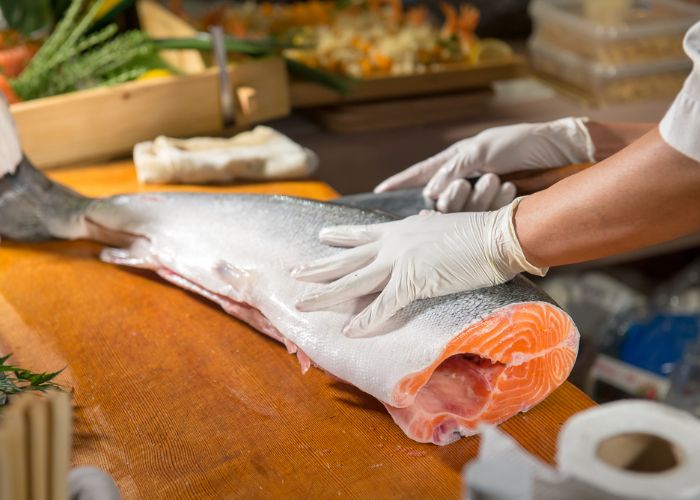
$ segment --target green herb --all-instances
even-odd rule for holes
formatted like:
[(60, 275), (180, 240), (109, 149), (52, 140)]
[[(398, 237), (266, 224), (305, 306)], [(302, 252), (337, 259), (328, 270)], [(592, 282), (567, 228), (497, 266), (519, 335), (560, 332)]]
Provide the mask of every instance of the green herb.
[[(84, 10), (84, 0), (73, 0), (55, 31), (46, 41), (19, 77), (9, 83), (20, 98), (26, 100), (55, 95), (81, 89), (131, 80), (137, 78), (149, 69), (166, 66), (157, 55), (157, 50), (143, 32), (135, 31), (119, 34), (116, 24), (110, 24), (97, 31), (88, 33), (104, 0), (97, 0)], [(151, 61), (151, 67), (142, 65), (145, 60)]]
[(54, 95), (76, 90), (112, 83), (116, 81), (125, 81), (136, 78), (149, 69), (145, 67), (133, 67), (129, 63), (137, 57), (147, 55), (153, 50), (142, 32), (136, 31), (123, 34), (73, 60), (65, 62), (62, 66), (46, 83), (45, 94)]
[(10, 354), (0, 358), (0, 405), (6, 404), (7, 400), (7, 396), (23, 392), (36, 391), (43, 392), (49, 389), (57, 389), (62, 390), (61, 386), (53, 382), (54, 378), (64, 370), (53, 372), (36, 373), (6, 363), (11, 356)]

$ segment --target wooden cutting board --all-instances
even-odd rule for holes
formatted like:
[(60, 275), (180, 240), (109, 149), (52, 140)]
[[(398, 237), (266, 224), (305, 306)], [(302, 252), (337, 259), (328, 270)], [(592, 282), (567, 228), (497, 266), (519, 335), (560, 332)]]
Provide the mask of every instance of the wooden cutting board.
[[(341, 497), (362, 498), (459, 498), (461, 486), (460, 470), (478, 452), (478, 438), (466, 438), (445, 447), (418, 444), (405, 437), (377, 400), (314, 369), (302, 376), (297, 362), (282, 346), (231, 317), (207, 301), (163, 282), (151, 273), (115, 267), (98, 261), (99, 245), (83, 242), (55, 242), (31, 245), (3, 242), (0, 246), (0, 352), (14, 352), (13, 361), (34, 370), (53, 370), (66, 366), (59, 380), (74, 391), (76, 410), (73, 464), (92, 464), (107, 470), (117, 481), (124, 499), (321, 498)], [(535, 408), (502, 426), (527, 449), (550, 463), (553, 459), (558, 428), (570, 415), (594, 404), (568, 382)], [(89, 195), (141, 190), (130, 164), (115, 166), (56, 172), (53, 177)], [(199, 189), (213, 191), (280, 193), (325, 199), (336, 195), (328, 186), (317, 182), (288, 182)]]

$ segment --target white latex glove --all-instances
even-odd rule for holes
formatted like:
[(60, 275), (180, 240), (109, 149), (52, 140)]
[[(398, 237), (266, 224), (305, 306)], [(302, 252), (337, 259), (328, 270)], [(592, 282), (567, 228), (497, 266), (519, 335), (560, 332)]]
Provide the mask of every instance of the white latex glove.
[(585, 124), (586, 118), (569, 117), (548, 122), (531, 124), (527, 123), (491, 128), (483, 131), (475, 136), (459, 141), (436, 155), (418, 163), (384, 181), (374, 189), (378, 193), (403, 188), (425, 186), (423, 193), (426, 198), (436, 200), (436, 209), (447, 212), (497, 209), (513, 200), (516, 188), (510, 183), (501, 184), (497, 176), (488, 176), (482, 185), (477, 184), (473, 189), (465, 179), (488, 173), (502, 175), (523, 170), (552, 168), (569, 164), (594, 161), (595, 147)]
[(480, 177), (473, 186), (463, 177), (450, 182), (447, 186), (436, 198), (435, 209), (443, 213), (460, 212), (468, 212), (496, 210), (511, 203), (516, 198), (516, 186), (510, 182), (502, 183), (500, 178), (492, 173), (486, 173)]
[(346, 336), (357, 337), (366, 335), (405, 306), (418, 299), (434, 297), (504, 283), (523, 271), (543, 276), (547, 269), (535, 267), (526, 260), (512, 224), (514, 214), (521, 197), (507, 206), (497, 211), (447, 214), (428, 212), (397, 221), (365, 226), (337, 226), (323, 229), (320, 234), (321, 241), (330, 245), (355, 248), (295, 268), (292, 272), (293, 277), (307, 281), (335, 281), (300, 299), (296, 306), (301, 311), (319, 310), (369, 294), (380, 292), (378, 296), (370, 305), (351, 320), (344, 330)]

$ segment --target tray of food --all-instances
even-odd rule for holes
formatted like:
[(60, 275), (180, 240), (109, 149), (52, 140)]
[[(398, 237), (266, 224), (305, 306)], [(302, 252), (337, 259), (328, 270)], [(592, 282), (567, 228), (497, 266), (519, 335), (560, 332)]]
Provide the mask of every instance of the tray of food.
[[(263, 2), (224, 3), (212, 8), (205, 8), (195, 1), (185, 2), (185, 9), (180, 11), (195, 26), (203, 30), (214, 25), (221, 25), (229, 34), (239, 37), (274, 39), (294, 46), (283, 50), (289, 65), (298, 65), (322, 71), (336, 79), (343, 92), (309, 79), (292, 78), (290, 92), (293, 107), (298, 108), (357, 101), (364, 101), (487, 87), (492, 81), (520, 76), (526, 71), (524, 61), (503, 41), (495, 39), (480, 39), (474, 34), (479, 21), (479, 11), (472, 6), (443, 4), (439, 16), (424, 6), (405, 7), (400, 0), (352, 0), (347, 2), (312, 0), (282, 4)], [(292, 74), (304, 76), (302, 70)]]

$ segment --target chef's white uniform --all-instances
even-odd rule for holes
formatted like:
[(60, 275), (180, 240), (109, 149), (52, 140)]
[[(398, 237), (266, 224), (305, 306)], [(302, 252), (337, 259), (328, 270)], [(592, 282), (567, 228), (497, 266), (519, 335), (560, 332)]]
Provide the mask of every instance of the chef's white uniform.
[(685, 155), (700, 162), (700, 22), (697, 22), (687, 33), (684, 40), (684, 50), (693, 62), (693, 68), (683, 87), (660, 124), (660, 132), (664, 140), (670, 145)]

